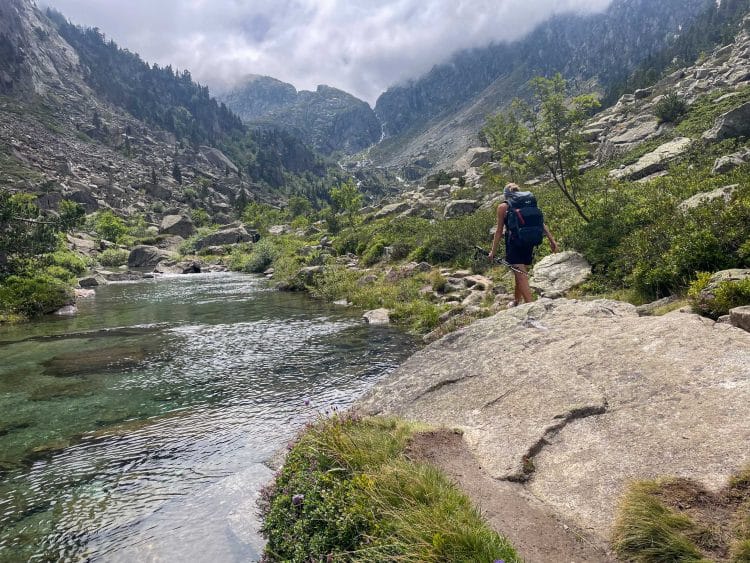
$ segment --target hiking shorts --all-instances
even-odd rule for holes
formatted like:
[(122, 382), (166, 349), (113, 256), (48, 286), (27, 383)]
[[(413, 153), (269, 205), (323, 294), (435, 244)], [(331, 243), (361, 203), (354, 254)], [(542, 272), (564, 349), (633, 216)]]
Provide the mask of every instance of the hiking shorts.
[(533, 258), (534, 247), (525, 245), (511, 240), (506, 240), (506, 259), (510, 264), (517, 265), (515, 264), (531, 265)]

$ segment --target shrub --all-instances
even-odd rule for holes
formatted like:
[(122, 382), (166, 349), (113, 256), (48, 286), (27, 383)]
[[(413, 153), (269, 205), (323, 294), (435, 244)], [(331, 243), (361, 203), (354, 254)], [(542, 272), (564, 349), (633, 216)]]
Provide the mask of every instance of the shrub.
[(98, 256), (98, 260), (101, 265), (107, 267), (117, 267), (126, 264), (130, 253), (126, 249), (113, 248), (109, 248), (104, 251)]
[(254, 245), (252, 250), (244, 266), (244, 271), (252, 273), (261, 273), (270, 267), (278, 255), (278, 251), (272, 242), (268, 239), (263, 239)]
[(20, 314), (27, 317), (31, 317), (52, 312), (62, 307), (71, 301), (72, 293), (68, 285), (62, 281), (47, 274), (39, 274), (30, 277), (12, 276), (5, 278), (0, 286), (0, 311)]
[(658, 118), (660, 123), (677, 123), (680, 119), (687, 111), (687, 105), (684, 100), (674, 93), (669, 93), (655, 104), (653, 110), (654, 115)]
[(691, 299), (694, 311), (714, 319), (727, 314), (733, 308), (750, 304), (750, 278), (739, 280), (729, 280), (721, 282), (711, 291), (706, 292), (711, 277), (711, 273), (700, 272), (690, 286), (687, 296)]
[(95, 217), (93, 227), (96, 233), (100, 238), (117, 243), (126, 235), (128, 234), (129, 230), (127, 226), (123, 220), (115, 215), (112, 211), (107, 210), (98, 213)]
[(194, 224), (197, 228), (210, 226), (211, 222), (211, 219), (208, 213), (205, 209), (199, 208), (191, 211), (191, 219)]

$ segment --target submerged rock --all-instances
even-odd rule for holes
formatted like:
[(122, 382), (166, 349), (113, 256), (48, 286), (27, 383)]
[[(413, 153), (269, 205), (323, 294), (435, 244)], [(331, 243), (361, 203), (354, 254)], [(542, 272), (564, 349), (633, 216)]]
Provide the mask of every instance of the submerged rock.
[(384, 308), (368, 311), (363, 314), (363, 318), (366, 323), (374, 325), (385, 325), (390, 324), (390, 314), (389, 310)]
[(446, 336), (412, 356), (400, 368), (378, 384), (358, 403), (361, 413), (395, 415), (434, 425), (460, 429), (477, 462), (496, 479), (525, 482), (526, 489), (562, 518), (608, 539), (619, 497), (630, 480), (671, 474), (693, 478), (712, 488), (718, 488), (748, 463), (750, 384), (750, 334), (691, 314), (670, 314), (659, 317), (639, 317), (633, 305), (605, 300), (589, 302), (544, 299), (496, 314)]

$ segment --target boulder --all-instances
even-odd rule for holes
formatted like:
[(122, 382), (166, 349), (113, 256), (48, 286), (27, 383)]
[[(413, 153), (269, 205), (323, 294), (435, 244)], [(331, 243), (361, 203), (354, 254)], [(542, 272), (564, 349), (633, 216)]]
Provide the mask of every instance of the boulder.
[(89, 288), (96, 287), (102, 284), (105, 280), (96, 276), (90, 276), (83, 278), (79, 279), (78, 284), (81, 288)]
[(390, 204), (381, 208), (374, 216), (377, 219), (383, 218), (388, 216), (402, 213), (408, 210), (410, 206), (407, 202), (399, 202), (397, 203)]
[(714, 127), (707, 131), (702, 136), (703, 139), (711, 141), (719, 141), (730, 138), (750, 135), (750, 102), (748, 102), (723, 114), (716, 120)]
[(456, 161), (453, 167), (456, 171), (463, 172), (467, 171), (470, 168), (475, 168), (491, 161), (492, 159), (493, 153), (492, 149), (485, 147), (475, 147), (473, 148), (469, 148), (463, 156)]
[(390, 324), (390, 315), (389, 310), (384, 308), (368, 311), (363, 314), (363, 318), (367, 324), (378, 325), (385, 325)]
[(162, 220), (158, 231), (163, 234), (167, 234), (179, 236), (183, 238), (188, 238), (196, 232), (196, 229), (190, 217), (183, 215), (167, 215)]
[(460, 429), (477, 462), (493, 479), (519, 481), (519, 493), (535, 496), (562, 521), (592, 532), (602, 540), (609, 540), (619, 499), (631, 480), (671, 476), (694, 478), (711, 490), (718, 490), (750, 461), (747, 445), (750, 428), (747, 406), (750, 402), (750, 334), (691, 314), (639, 317), (632, 305), (609, 300), (587, 301), (541, 299), (475, 322), (418, 351), (365, 395), (356, 408), (360, 413), (393, 415), (435, 426)]
[(220, 150), (212, 147), (205, 146), (201, 146), (200, 149), (201, 154), (213, 165), (226, 171), (227, 170), (237, 174), (238, 170), (237, 166)]
[(750, 161), (750, 151), (744, 150), (745, 151), (740, 151), (718, 158), (715, 162), (712, 170), (712, 174), (715, 175), (723, 174)]
[(622, 179), (637, 180), (648, 176), (666, 169), (668, 163), (684, 153), (690, 148), (692, 141), (690, 138), (680, 137), (661, 145), (651, 152), (643, 156), (635, 163), (620, 169), (612, 170), (609, 175), (616, 179)]
[(480, 204), (475, 200), (455, 200), (448, 203), (445, 208), (444, 215), (446, 219), (456, 218), (462, 216), (474, 213)]
[(561, 297), (565, 292), (582, 283), (591, 275), (591, 266), (581, 254), (573, 251), (567, 251), (548, 255), (533, 267), (533, 274), (530, 280), (530, 286), (542, 296), (553, 298)]
[(316, 276), (324, 272), (324, 268), (321, 264), (317, 266), (310, 266), (302, 268), (298, 271), (297, 278), (305, 285), (312, 285)]
[(286, 234), (292, 231), (292, 226), (285, 224), (280, 225), (274, 225), (269, 227), (268, 231), (270, 235), (277, 236)]
[(659, 122), (654, 117), (649, 119), (635, 123), (630, 123), (626, 129), (608, 140), (609, 142), (616, 145), (629, 145), (643, 142), (657, 135), (659, 131)]
[(138, 245), (132, 249), (128, 258), (128, 267), (133, 268), (154, 268), (160, 261), (171, 259), (171, 253), (153, 246), (143, 245)]
[(215, 246), (219, 246), (249, 242), (256, 242), (259, 238), (258, 232), (253, 230), (247, 231), (243, 225), (231, 227), (220, 230), (202, 237), (196, 241), (195, 246), (196, 251), (209, 247)]
[(744, 330), (750, 332), (750, 306), (742, 306), (734, 308), (729, 311), (729, 323), (733, 326)]
[(725, 186), (708, 192), (703, 192), (695, 195), (679, 204), (677, 208), (684, 212), (709, 203), (716, 200), (721, 199), (726, 203), (730, 201), (732, 196), (738, 187), (738, 184)]
[(99, 244), (87, 235), (81, 234), (78, 236), (74, 236), (70, 234), (65, 236), (70, 249), (85, 255), (90, 256), (99, 251)]

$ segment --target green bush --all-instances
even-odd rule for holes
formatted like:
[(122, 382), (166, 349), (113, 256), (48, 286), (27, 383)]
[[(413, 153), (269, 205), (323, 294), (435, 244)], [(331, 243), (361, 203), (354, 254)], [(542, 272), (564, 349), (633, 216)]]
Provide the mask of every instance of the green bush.
[(70, 287), (62, 281), (48, 274), (40, 274), (29, 277), (13, 276), (6, 277), (0, 285), (0, 312), (9, 313), (15, 313), (28, 317), (32, 317), (53, 312), (70, 302), (72, 298), (72, 293)]
[(705, 273), (699, 273), (696, 279), (691, 285), (688, 294), (693, 303), (693, 307), (695, 311), (713, 318), (728, 314), (731, 309), (742, 306), (750, 305), (750, 278), (742, 280), (725, 281), (718, 284), (714, 290), (710, 292), (711, 297), (705, 298), (702, 294), (708, 284), (711, 274)]
[(105, 210), (96, 214), (93, 221), (93, 229), (100, 238), (116, 243), (120, 242), (123, 237), (129, 233), (129, 229), (122, 219), (109, 210)]
[(268, 239), (263, 239), (254, 245), (249, 257), (244, 266), (244, 271), (252, 273), (261, 273), (270, 267), (278, 255), (278, 251), (274, 244)]
[(658, 118), (660, 123), (676, 123), (687, 111), (687, 105), (684, 100), (674, 93), (669, 93), (656, 103), (653, 109), (654, 115)]
[(117, 267), (126, 264), (130, 253), (126, 249), (110, 248), (105, 250), (98, 256), (98, 260), (101, 265), (107, 267)]

